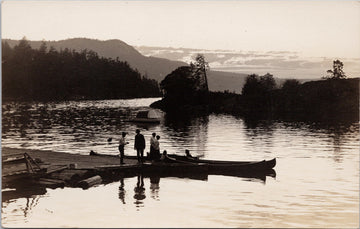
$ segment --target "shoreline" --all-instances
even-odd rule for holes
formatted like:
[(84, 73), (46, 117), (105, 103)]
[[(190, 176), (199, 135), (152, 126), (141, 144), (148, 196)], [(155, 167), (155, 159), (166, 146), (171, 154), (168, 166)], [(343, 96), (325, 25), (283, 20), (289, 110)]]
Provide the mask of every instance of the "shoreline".
[(6, 103), (29, 103), (27, 102), (34, 103), (40, 103), (63, 102), (70, 102), (93, 101), (114, 100), (124, 100), (143, 99), (157, 99), (161, 100), (162, 98), (162, 96), (150, 96), (148, 97), (133, 97), (115, 98), (107, 98), (95, 99), (91, 98), (73, 99), (55, 100), (35, 100), (29, 99), (31, 100), (5, 98), (2, 102), (3, 104)]

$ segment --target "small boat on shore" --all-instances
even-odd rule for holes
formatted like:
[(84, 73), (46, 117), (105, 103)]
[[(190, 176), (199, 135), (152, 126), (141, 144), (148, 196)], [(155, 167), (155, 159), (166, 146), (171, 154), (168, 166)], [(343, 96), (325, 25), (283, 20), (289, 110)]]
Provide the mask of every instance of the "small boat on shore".
[(148, 123), (160, 123), (160, 115), (154, 110), (148, 110), (144, 111), (139, 111), (136, 116), (136, 117), (130, 120), (131, 122)]

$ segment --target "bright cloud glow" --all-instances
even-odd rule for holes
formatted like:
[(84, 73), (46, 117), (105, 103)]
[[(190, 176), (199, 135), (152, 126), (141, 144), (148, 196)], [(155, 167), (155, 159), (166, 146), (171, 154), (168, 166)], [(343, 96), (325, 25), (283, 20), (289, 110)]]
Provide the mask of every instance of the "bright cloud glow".
[(78, 1), (26, 1), (4, 0), (2, 4), (2, 38), (19, 39), (25, 36), (30, 40), (58, 40), (77, 37), (93, 38), (102, 40), (113, 39), (120, 39), (131, 45), (140, 45), (164, 47), (181, 47), (185, 48), (266, 51), (293, 51), (308, 56), (322, 56), (338, 58), (346, 57), (360, 58), (360, 3), (356, 1), (226, 1), (222, 0), (208, 1)]

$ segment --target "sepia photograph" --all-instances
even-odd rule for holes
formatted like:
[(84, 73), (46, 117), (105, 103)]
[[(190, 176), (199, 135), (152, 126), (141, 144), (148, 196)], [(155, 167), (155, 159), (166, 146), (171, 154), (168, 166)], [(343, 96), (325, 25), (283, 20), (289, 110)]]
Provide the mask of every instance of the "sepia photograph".
[(359, 208), (360, 140), (359, 123), (360, 43), (360, 1), (327, 0), (323, 1), (289, 0), (85, 0), (1, 0), (1, 227), (6, 228), (359, 228)]

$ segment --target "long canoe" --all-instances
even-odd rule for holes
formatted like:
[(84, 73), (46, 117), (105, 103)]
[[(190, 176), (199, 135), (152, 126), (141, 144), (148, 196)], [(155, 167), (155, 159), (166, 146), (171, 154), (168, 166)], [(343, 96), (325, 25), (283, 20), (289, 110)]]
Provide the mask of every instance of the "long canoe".
[(201, 163), (208, 164), (210, 170), (220, 169), (223, 170), (227, 169), (248, 170), (262, 170), (264, 171), (269, 170), (275, 167), (276, 163), (276, 158), (270, 159), (272, 160), (252, 161), (228, 161), (212, 160), (200, 159), (196, 157), (187, 156), (173, 155), (172, 155), (168, 157), (170, 157), (175, 159), (178, 161), (190, 162), (195, 163)]
[(275, 167), (276, 163), (276, 159), (274, 157), (274, 159), (266, 161), (266, 160), (255, 162), (248, 162), (228, 163), (208, 163), (210, 173), (211, 172), (225, 172), (229, 171), (246, 172), (266, 172), (271, 170)]
[[(212, 172), (223, 172), (230, 171), (247, 172), (262, 171), (262, 172), (271, 170), (275, 167), (276, 163), (276, 157), (270, 160), (254, 161), (228, 161), (212, 160), (200, 159), (197, 157), (185, 156), (174, 154), (167, 154), (166, 162), (188, 163), (199, 164), (204, 164), (208, 165), (209, 171)], [(132, 159), (136, 159), (136, 156), (131, 156), (125, 155), (125, 158)], [(166, 166), (164, 162), (156, 166)], [(143, 158), (146, 160), (149, 158), (145, 157)], [(99, 153), (95, 155), (100, 155)]]
[(166, 173), (171, 171), (178, 172), (187, 172), (185, 173), (192, 172), (207, 172), (208, 170), (208, 165), (206, 164), (198, 163), (184, 162), (186, 163), (180, 162), (172, 162), (165, 160), (167, 161), (160, 161), (149, 163), (147, 162), (142, 164), (141, 169), (142, 171), (146, 171), (149, 172), (154, 171), (158, 172), (161, 171)]

